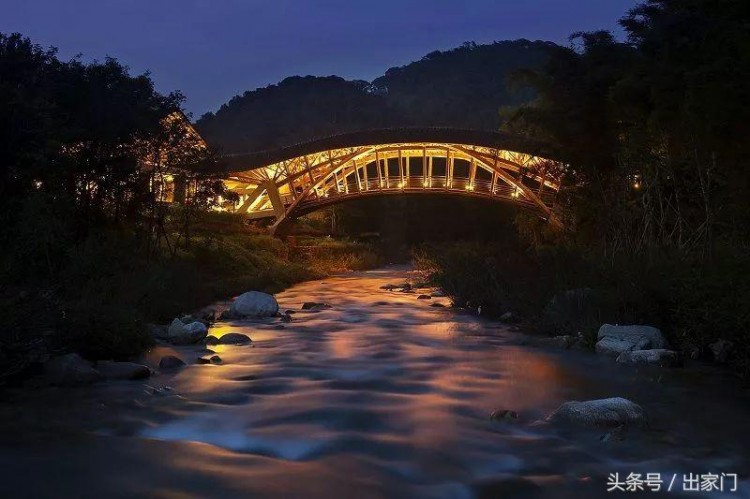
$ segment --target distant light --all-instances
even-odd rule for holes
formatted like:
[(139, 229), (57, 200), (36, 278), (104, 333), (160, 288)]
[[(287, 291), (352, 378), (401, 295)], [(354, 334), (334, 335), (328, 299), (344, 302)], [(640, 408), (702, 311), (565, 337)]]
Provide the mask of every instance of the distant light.
[(404, 187), (404, 183), (403, 182), (399, 182), (398, 184), (398, 188), (402, 188)]
[(641, 186), (639, 182), (637, 181), (633, 183), (633, 188), (637, 190), (640, 189)]

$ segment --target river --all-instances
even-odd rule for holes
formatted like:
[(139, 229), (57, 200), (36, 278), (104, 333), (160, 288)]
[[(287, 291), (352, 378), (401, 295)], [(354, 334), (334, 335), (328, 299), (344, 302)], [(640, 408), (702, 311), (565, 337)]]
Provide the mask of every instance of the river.
[[(417, 294), (381, 290), (381, 285), (408, 280), (408, 268), (394, 267), (299, 284), (277, 295), (282, 310), (298, 310), (290, 324), (278, 320), (221, 322), (210, 329), (212, 335), (241, 331), (253, 339), (251, 346), (210, 346), (223, 360), (222, 365), (195, 365), (195, 358), (208, 353), (196, 346), (156, 348), (144, 359), (153, 365), (167, 352), (184, 358), (189, 367), (142, 381), (107, 382), (86, 388), (29, 387), (4, 392), (0, 423), (0, 497), (144, 497), (167, 498), (218, 497), (446, 497), (606, 497), (608, 474), (657, 473), (667, 482), (674, 474), (739, 473), (739, 490), (730, 497), (749, 497), (750, 446), (748, 394), (723, 370), (701, 365), (669, 369), (622, 366), (592, 353), (530, 346), (528, 337), (513, 328), (479, 318), (476, 313), (432, 306), (437, 302), (448, 305), (447, 298), (417, 300)], [(556, 428), (543, 419), (564, 401), (623, 396), (640, 404), (649, 416), (649, 429), (628, 431), (622, 438), (603, 438), (607, 430)], [(516, 410), (519, 418), (492, 422), (488, 414), (497, 409)], [(316, 312), (299, 311), (304, 301), (326, 302), (333, 308)]]

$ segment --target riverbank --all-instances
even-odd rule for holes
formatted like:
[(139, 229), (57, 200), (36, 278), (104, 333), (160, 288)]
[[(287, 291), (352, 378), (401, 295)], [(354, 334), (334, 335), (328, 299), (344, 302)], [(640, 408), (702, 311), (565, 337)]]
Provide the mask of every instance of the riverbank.
[[(43, 497), (55, 489), (57, 497), (172, 497), (182, 495), (208, 497), (329, 497), (339, 495), (366, 497), (605, 497), (608, 473), (661, 473), (663, 478), (690, 473), (739, 473), (740, 491), (747, 496), (748, 438), (742, 430), (750, 415), (747, 394), (724, 372), (699, 363), (684, 369), (624, 366), (592, 353), (529, 345), (532, 338), (511, 326), (481, 319), (475, 312), (449, 308), (449, 298), (429, 297), (429, 288), (405, 292), (380, 288), (418, 279), (401, 267), (358, 272), (298, 284), (277, 294), (280, 310), (293, 310), (291, 323), (279, 318), (219, 321), (208, 330), (214, 337), (233, 332), (249, 335), (253, 343), (242, 345), (191, 345), (153, 348), (142, 360), (156, 371), (150, 380), (106, 382), (79, 389), (48, 387), (3, 391), (7, 402), (0, 407), (0, 464), (4, 471), (4, 489), (12, 496)], [(605, 428), (565, 427), (545, 421), (564, 402), (620, 396), (636, 402), (648, 416), (648, 428), (629, 428), (621, 435)], [(188, 364), (180, 369), (160, 370), (157, 365), (164, 355), (177, 355)], [(517, 417), (491, 421), (491, 412), (514, 411)], [(196, 364), (197, 359), (219, 354), (222, 364)], [(303, 311), (304, 302), (327, 303), (331, 308)], [(211, 307), (219, 314), (229, 303), (220, 301)]]
[(126, 234), (105, 234), (90, 238), (61, 258), (65, 266), (56, 270), (51, 279), (29, 279), (20, 268), (2, 275), (4, 285), (0, 293), (0, 315), (6, 320), (0, 348), (0, 382), (12, 382), (36, 370), (52, 356), (69, 351), (75, 351), (92, 360), (106, 359), (127, 360), (142, 353), (153, 342), (148, 323), (165, 323), (215, 301), (229, 298), (250, 289), (273, 293), (305, 280), (322, 278), (330, 273), (374, 267), (379, 263), (377, 254), (370, 246), (356, 242), (319, 237), (307, 239), (305, 252), (248, 225), (240, 218), (228, 214), (210, 213), (195, 224), (189, 245), (183, 240), (179, 248), (163, 247), (156, 256), (145, 253), (134, 238)]
[(426, 279), (443, 288), (456, 304), (482, 307), (483, 315), (498, 318), (503, 317), (541, 335), (581, 337), (583, 344), (593, 351), (601, 324), (645, 324), (658, 327), (675, 350), (688, 359), (712, 362), (727, 367), (746, 383), (750, 383), (750, 287), (745, 276), (750, 275), (750, 261), (743, 252), (724, 250), (709, 262), (693, 260), (664, 252), (606, 258), (587, 247), (564, 245), (532, 247), (519, 241), (511, 240), (501, 243), (458, 243), (423, 245), (415, 253), (416, 265)]

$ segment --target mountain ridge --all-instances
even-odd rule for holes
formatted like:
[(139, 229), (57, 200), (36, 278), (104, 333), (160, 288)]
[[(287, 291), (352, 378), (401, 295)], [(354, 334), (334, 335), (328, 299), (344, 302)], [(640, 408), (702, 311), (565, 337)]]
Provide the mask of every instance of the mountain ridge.
[(364, 129), (413, 126), (426, 127), (451, 127), (484, 130), (497, 130), (500, 125), (500, 108), (526, 102), (534, 96), (527, 88), (512, 92), (507, 83), (507, 77), (515, 70), (541, 68), (556, 43), (521, 39), (481, 45), (470, 42), (446, 51), (434, 51), (411, 63), (387, 69), (383, 75), (370, 82), (363, 80), (347, 80), (338, 76), (290, 76), (277, 83), (236, 95), (214, 113), (206, 113), (196, 123), (196, 127), (210, 144), (227, 153), (266, 150), (337, 134)]

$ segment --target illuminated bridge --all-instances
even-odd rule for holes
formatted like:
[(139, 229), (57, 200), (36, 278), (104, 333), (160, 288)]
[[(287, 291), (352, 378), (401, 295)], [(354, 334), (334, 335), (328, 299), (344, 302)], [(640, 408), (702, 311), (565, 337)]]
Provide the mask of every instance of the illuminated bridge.
[(503, 133), (438, 128), (410, 129), (386, 129), (349, 133), (279, 149), (255, 153), (227, 155), (224, 159), (226, 186), (240, 196), (240, 202), (230, 209), (254, 219), (272, 219), (271, 231), (275, 231), (283, 221), (328, 205), (366, 196), (434, 193), (481, 197), (515, 204), (533, 211), (555, 226), (561, 226), (551, 209), (560, 188), (562, 164), (552, 159), (555, 155), (554, 150), (542, 143)]

